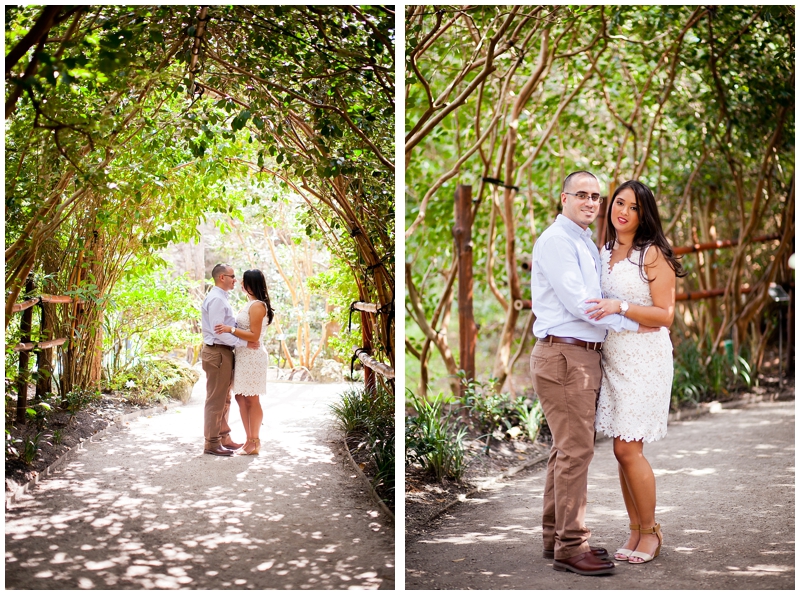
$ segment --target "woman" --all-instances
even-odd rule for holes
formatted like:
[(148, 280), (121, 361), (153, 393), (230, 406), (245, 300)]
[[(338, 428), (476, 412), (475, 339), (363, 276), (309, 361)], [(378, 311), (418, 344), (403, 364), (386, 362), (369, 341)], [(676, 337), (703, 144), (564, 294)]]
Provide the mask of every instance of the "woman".
[(590, 299), (597, 304), (587, 310), (593, 318), (600, 319), (610, 314), (618, 313), (644, 325), (663, 328), (653, 333), (609, 332), (602, 350), (603, 378), (597, 408), (595, 428), (612, 437), (614, 453), (619, 465), (619, 476), (623, 497), (630, 521), (631, 533), (626, 543), (615, 554), (615, 559), (635, 564), (645, 563), (659, 555), (663, 540), (660, 525), (655, 522), (656, 490), (654, 474), (643, 454), (643, 442), (652, 442), (666, 435), (673, 371), (672, 349), (668, 328), (673, 321), (675, 305), (675, 278), (685, 275), (663, 232), (654, 196), (648, 187), (637, 181), (628, 181), (619, 186), (614, 193), (607, 214), (607, 240), (601, 252), (601, 282), (604, 299)]
[[(263, 345), (258, 350), (237, 347), (235, 351), (235, 365), (232, 389), (238, 404), (247, 439), (240, 452), (246, 455), (258, 455), (260, 450), (259, 434), (263, 416), (259, 397), (266, 394), (268, 355)], [(215, 326), (215, 333), (228, 332), (248, 341), (263, 341), (263, 335), (267, 325), (272, 323), (274, 312), (271, 306), (264, 276), (260, 270), (254, 269), (243, 272), (242, 287), (248, 297), (248, 302), (236, 317), (236, 327), (221, 324)]]

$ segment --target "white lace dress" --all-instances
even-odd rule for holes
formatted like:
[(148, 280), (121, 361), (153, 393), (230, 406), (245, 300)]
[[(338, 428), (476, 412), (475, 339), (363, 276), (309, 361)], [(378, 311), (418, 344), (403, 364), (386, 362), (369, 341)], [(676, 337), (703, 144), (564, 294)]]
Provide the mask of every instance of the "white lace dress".
[[(642, 440), (652, 442), (666, 436), (673, 375), (672, 346), (667, 328), (662, 327), (659, 331), (651, 333), (619, 332), (609, 331), (603, 346), (602, 355), (603, 376), (597, 409), (595, 428), (608, 436), (621, 438), (626, 441)], [(634, 251), (630, 257), (619, 262), (610, 269), (610, 252), (604, 249), (601, 252), (601, 285), (604, 297), (623, 300), (632, 305), (653, 306), (649, 284), (641, 278), (639, 270), (639, 251)]]
[[(233, 378), (233, 394), (239, 394), (247, 396), (266, 395), (268, 359), (268, 355), (263, 345), (267, 322), (265, 317), (262, 326), (261, 339), (262, 345), (258, 350), (245, 347), (235, 347), (235, 364)], [(236, 327), (250, 332), (250, 308), (256, 301), (250, 300), (236, 316)]]

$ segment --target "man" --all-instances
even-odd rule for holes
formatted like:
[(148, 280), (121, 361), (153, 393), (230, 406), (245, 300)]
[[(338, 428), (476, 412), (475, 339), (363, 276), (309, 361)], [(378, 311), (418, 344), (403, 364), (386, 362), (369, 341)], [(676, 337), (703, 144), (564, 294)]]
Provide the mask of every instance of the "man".
[(201, 311), (201, 323), (204, 344), (201, 355), (203, 369), (207, 376), (207, 394), (204, 413), (204, 453), (219, 456), (231, 456), (243, 445), (232, 442), (230, 435), (231, 430), (228, 424), (228, 414), (231, 401), (230, 390), (234, 365), (234, 346), (260, 347), (259, 342), (248, 342), (229, 333), (215, 334), (214, 328), (218, 323), (235, 327), (236, 323), (233, 311), (228, 301), (228, 293), (235, 287), (235, 275), (232, 267), (225, 264), (216, 264), (212, 271), (212, 277), (215, 283), (204, 300)]
[(607, 329), (646, 332), (655, 330), (632, 321), (619, 314), (610, 315), (597, 322), (585, 314), (588, 298), (601, 297), (599, 251), (592, 241), (589, 226), (598, 215), (601, 202), (599, 180), (589, 172), (579, 171), (571, 174), (564, 180), (561, 196), (563, 211), (534, 244), (532, 266), (532, 308), (536, 318), (533, 328), (537, 340), (531, 356), (531, 372), (534, 386), (553, 437), (553, 444), (548, 463), (543, 503), (543, 541), (545, 558), (554, 558), (553, 569), (587, 575), (611, 574), (615, 569), (606, 549), (590, 547), (588, 541), (591, 534), (584, 524), (587, 496), (588, 468), (594, 452), (594, 422), (601, 381), (601, 349)]

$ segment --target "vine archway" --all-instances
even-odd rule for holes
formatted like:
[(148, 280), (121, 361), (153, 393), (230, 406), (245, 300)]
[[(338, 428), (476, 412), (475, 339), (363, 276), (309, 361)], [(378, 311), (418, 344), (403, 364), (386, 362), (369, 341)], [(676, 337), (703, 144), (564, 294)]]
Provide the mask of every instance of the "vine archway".
[[(359, 291), (354, 300), (387, 305), (394, 299), (394, 10), (380, 6), (154, 6), (7, 7), (6, 108), (6, 324), (31, 272), (45, 280), (44, 292), (73, 294), (85, 298), (61, 323), (70, 337), (67, 358), (75, 367), (66, 385), (87, 386), (99, 378), (99, 321), (106, 306), (104, 298), (133, 258), (147, 258), (169, 243), (196, 238), (197, 224), (206, 212), (235, 212), (240, 206), (226, 187), (226, 179), (270, 177), (281, 188), (298, 194), (307, 204), (309, 233), (319, 234), (334, 253), (350, 267)], [(385, 308), (375, 318), (361, 317), (375, 356), (394, 366), (393, 321)]]

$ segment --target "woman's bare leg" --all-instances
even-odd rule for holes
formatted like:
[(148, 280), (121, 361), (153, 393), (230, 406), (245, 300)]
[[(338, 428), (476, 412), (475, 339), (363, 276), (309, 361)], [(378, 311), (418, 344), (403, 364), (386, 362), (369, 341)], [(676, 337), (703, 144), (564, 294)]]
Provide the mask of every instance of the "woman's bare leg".
[[(633, 498), (630, 493), (623, 469), (622, 465), (618, 465), (618, 471), (621, 490), (626, 509), (629, 517), (629, 521), (631, 525), (640, 525), (639, 516)], [(630, 529), (630, 534), (628, 539), (622, 547), (624, 549), (635, 550), (639, 540), (639, 530)]]
[(236, 393), (235, 398), (239, 407), (242, 423), (246, 433), (246, 441), (244, 446), (246, 447), (247, 443), (251, 437), (250, 432), (250, 408), (246, 396)]
[(247, 437), (247, 441), (241, 450), (248, 454), (257, 448), (258, 443), (253, 441), (259, 439), (259, 433), (263, 418), (263, 412), (258, 395), (252, 396), (236, 395), (237, 401), (242, 412), (242, 419), (245, 429)]
[[(653, 527), (655, 523), (656, 489), (655, 478), (651, 467), (643, 454), (643, 441), (634, 441), (628, 442), (615, 437), (614, 444), (614, 452), (619, 464), (628, 489), (628, 494), (633, 503), (641, 528)], [(652, 555), (658, 546), (658, 537), (654, 534), (641, 534), (636, 549)]]
[(253, 439), (259, 439), (260, 429), (263, 419), (263, 410), (261, 405), (259, 396), (257, 395), (250, 397), (250, 434)]

